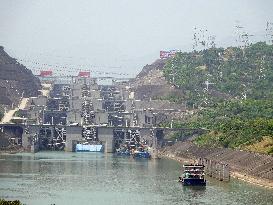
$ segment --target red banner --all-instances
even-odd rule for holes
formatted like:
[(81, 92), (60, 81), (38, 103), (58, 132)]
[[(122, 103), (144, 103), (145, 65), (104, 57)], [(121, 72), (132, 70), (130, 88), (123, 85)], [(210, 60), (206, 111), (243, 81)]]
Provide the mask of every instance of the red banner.
[(172, 50), (170, 51), (160, 51), (160, 58), (162, 59), (171, 58), (169, 57), (174, 57), (175, 56), (177, 52), (181, 52), (177, 50)]
[(88, 71), (80, 71), (78, 75), (80, 77), (90, 78), (90, 72)]
[(53, 72), (50, 70), (46, 70), (48, 71), (40, 71), (40, 76), (43, 77), (48, 77), (53, 75)]

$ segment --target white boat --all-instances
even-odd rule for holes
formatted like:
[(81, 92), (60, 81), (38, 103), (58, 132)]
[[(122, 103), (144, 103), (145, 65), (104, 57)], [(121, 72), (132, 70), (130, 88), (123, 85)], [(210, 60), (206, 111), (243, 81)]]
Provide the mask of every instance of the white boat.
[(103, 152), (103, 147), (104, 149), (103, 145), (99, 144), (76, 144), (76, 152)]

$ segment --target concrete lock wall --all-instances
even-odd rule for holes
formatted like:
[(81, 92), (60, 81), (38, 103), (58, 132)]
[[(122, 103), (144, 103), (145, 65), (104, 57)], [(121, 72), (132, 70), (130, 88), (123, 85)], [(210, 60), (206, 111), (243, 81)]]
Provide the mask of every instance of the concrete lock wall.
[(108, 122), (108, 113), (106, 112), (96, 112), (95, 115), (95, 124), (107, 124)]
[(35, 136), (34, 135), (39, 133), (39, 130), (40, 128), (36, 126), (30, 126), (26, 127), (23, 127), (22, 140), (22, 147), (27, 150), (28, 149), (31, 147), (32, 143), (32, 141), (31, 136)]
[(100, 91), (96, 90), (92, 90), (90, 91), (91, 97), (92, 99), (96, 99), (100, 98)]
[(149, 129), (140, 129), (140, 134), (141, 138), (148, 140), (149, 143), (152, 143), (153, 139), (151, 137), (151, 130)]
[(71, 124), (72, 123), (79, 123), (80, 125), (81, 121), (81, 114), (80, 110), (72, 110), (68, 112), (67, 115), (66, 122), (67, 120), (67, 125)]
[(29, 142), (30, 134), (25, 133), (25, 130), (22, 135), (22, 147), (27, 150), (31, 145), (30, 140)]
[(139, 112), (138, 113), (138, 120), (139, 120), (138, 122), (140, 126), (145, 127), (149, 127), (153, 125), (154, 125), (155, 121), (155, 116), (149, 111), (141, 111)]
[(106, 153), (113, 153), (114, 149), (113, 131), (113, 128), (101, 127), (99, 127), (98, 130), (98, 138), (104, 145), (105, 146), (104, 149)]
[(102, 100), (98, 99), (93, 99), (92, 104), (93, 102), (93, 106), (95, 111), (100, 110), (102, 110)]
[(82, 127), (80, 126), (68, 126), (70, 127), (66, 127), (66, 142), (65, 151), (70, 152), (75, 151), (74, 149), (73, 151), (73, 146), (75, 142), (75, 141), (79, 141), (82, 140)]
[(79, 84), (73, 84), (73, 86), (71, 90), (72, 93), (72, 97), (77, 96), (81, 96), (81, 85)]
[(82, 104), (82, 100), (78, 98), (74, 97), (73, 98), (69, 100), (70, 108), (70, 109), (74, 110), (72, 109), (77, 109), (75, 110), (80, 109), (81, 109)]
[(30, 102), (31, 104), (35, 104), (37, 106), (45, 106), (47, 103), (47, 97), (45, 96), (41, 96), (41, 95), (37, 97), (32, 97), (30, 98)]
[(98, 90), (99, 88), (98, 84), (91, 84), (90, 87), (91, 90)]
[(38, 119), (40, 110), (30, 110), (29, 112), (28, 110), (29, 119), (32, 119), (36, 121), (37, 123), (37, 117)]
[(125, 106), (127, 111), (131, 111), (132, 109), (132, 100), (126, 100), (125, 102)]

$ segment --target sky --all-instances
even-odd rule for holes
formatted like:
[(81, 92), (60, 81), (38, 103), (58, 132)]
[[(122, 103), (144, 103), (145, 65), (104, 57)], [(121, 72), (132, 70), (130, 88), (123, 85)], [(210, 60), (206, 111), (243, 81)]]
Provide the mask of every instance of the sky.
[(50, 69), (70, 74), (79, 70), (90, 70), (98, 73), (102, 70), (101, 76), (111, 73), (125, 77), (124, 73), (131, 77), (136, 75), (146, 64), (150, 64), (159, 58), (159, 50), (165, 50), (176, 49), (189, 52), (192, 48), (194, 28), (207, 30), (206, 34), (216, 36), (216, 45), (225, 47), (235, 45), (237, 36), (235, 26), (240, 25), (245, 27), (239, 30), (254, 35), (252, 41), (263, 40), (267, 21), (273, 22), (273, 0), (267, 0), (0, 0), (0, 43), (11, 56), (16, 58), (30, 69)]

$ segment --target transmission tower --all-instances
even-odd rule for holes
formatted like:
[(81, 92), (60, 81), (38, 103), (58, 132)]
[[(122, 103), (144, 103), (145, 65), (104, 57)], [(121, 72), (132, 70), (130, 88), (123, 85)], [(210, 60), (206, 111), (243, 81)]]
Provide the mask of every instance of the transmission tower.
[(236, 30), (236, 46), (241, 49), (242, 49), (243, 53), (243, 57), (245, 57), (245, 49), (249, 46), (251, 45), (250, 37), (255, 36), (248, 33), (249, 32), (244, 31), (244, 27), (237, 21), (235, 26)]
[(266, 37), (266, 43), (270, 45), (273, 45), (273, 22), (267, 22), (266, 27), (266, 34), (265, 39)]
[(193, 43), (193, 51), (202, 50), (203, 50), (216, 47), (216, 43), (215, 42), (216, 37), (215, 35), (211, 35), (209, 34), (207, 29), (200, 29), (196, 27), (194, 28)]

